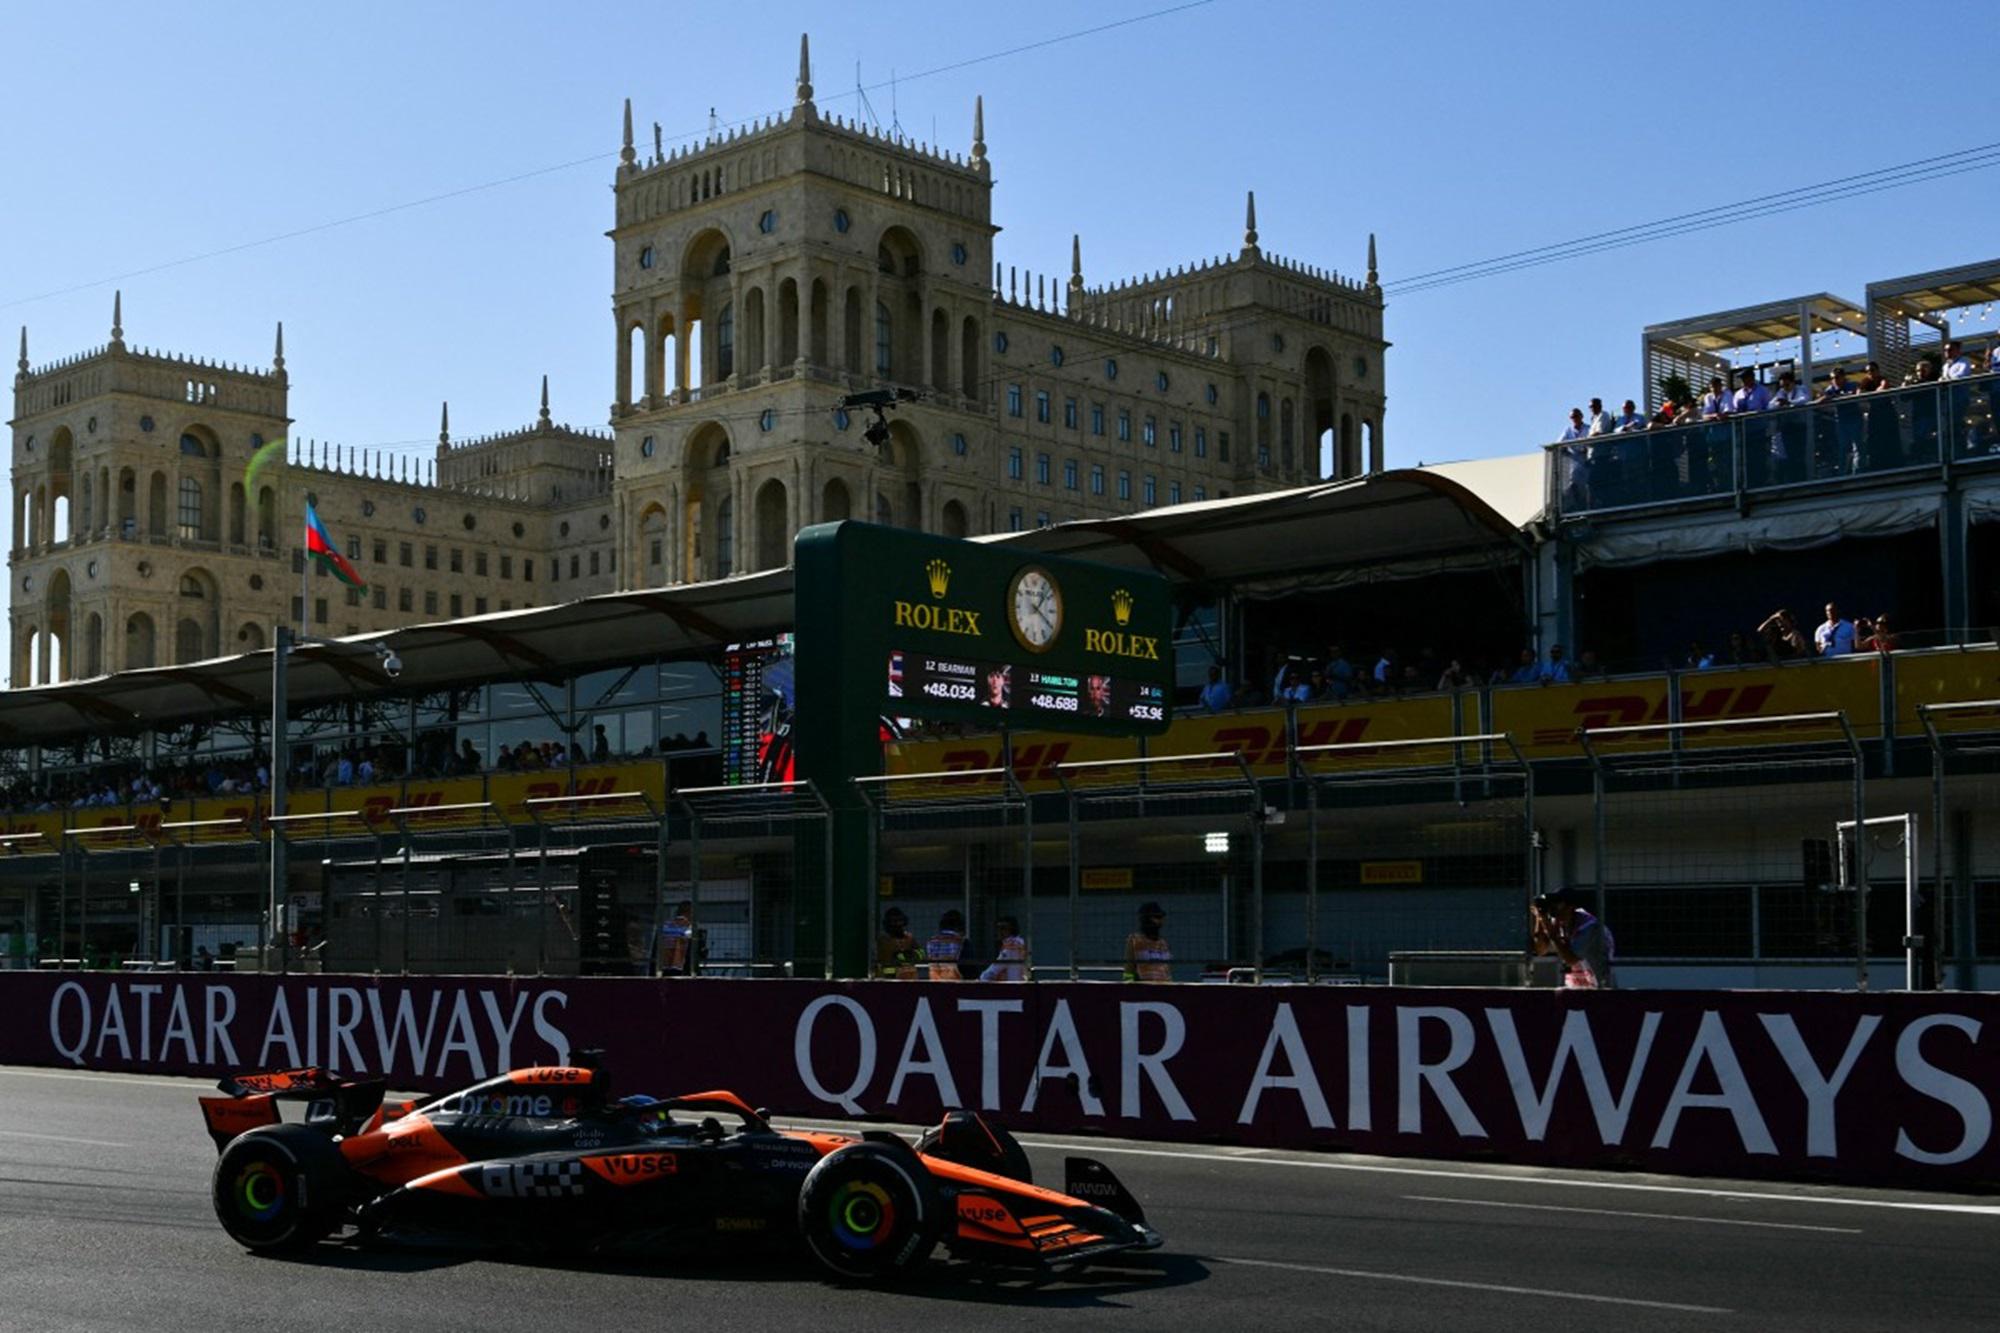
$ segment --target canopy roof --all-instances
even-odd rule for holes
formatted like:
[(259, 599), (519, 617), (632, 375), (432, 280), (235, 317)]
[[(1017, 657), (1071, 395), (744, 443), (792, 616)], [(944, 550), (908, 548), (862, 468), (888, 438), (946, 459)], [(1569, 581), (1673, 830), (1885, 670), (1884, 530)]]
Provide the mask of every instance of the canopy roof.
[(1740, 347), (1780, 341), (1807, 334), (1843, 330), (1860, 335), (1865, 331), (1865, 311), (1850, 301), (1822, 292), (1649, 326), (1643, 331), (1647, 343), (1673, 342), (1700, 352), (1717, 353)]
[(1912, 316), (2000, 300), (2000, 259), (1869, 283), (1865, 297), (1871, 310), (1884, 306), (1892, 307), (1900, 314)]
[[(1522, 527), (1540, 512), (1540, 453), (1513, 458), (1388, 472), (1310, 487), (1168, 507), (1125, 518), (1084, 520), (979, 539), (1134, 568), (1155, 568), (1175, 583), (1272, 593), (1305, 581), (1340, 582), (1356, 571), (1402, 570), (1407, 577), (1451, 561), (1521, 559)], [(604, 594), (551, 607), (511, 611), (364, 634), (296, 648), (288, 663), (287, 695), (298, 705), (384, 691), (376, 646), (390, 648), (404, 663), (395, 692), (432, 690), (509, 677), (546, 677), (653, 657), (689, 656), (792, 627), (793, 572), (788, 568), (702, 583)], [(191, 664), (135, 670), (98, 678), (0, 693), (0, 744), (53, 740), (83, 731), (165, 726), (224, 713), (267, 713), (270, 705), (271, 649)]]

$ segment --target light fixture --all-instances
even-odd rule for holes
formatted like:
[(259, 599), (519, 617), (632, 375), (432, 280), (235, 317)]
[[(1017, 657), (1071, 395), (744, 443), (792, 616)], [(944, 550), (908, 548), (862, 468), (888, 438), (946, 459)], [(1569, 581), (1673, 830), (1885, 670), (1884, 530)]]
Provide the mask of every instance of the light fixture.
[(1220, 855), (1227, 855), (1230, 850), (1230, 834), (1226, 831), (1204, 833), (1204, 851), (1209, 854)]

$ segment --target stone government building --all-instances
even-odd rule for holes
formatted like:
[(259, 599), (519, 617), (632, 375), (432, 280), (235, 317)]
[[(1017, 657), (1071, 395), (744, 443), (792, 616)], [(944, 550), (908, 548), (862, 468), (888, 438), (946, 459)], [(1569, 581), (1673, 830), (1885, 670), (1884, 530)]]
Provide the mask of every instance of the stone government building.
[[(991, 166), (978, 102), (967, 157), (910, 142), (816, 109), (804, 39), (792, 111), (673, 152), (639, 156), (627, 103), (612, 237), (616, 392), (608, 433), (554, 423), (545, 379), (538, 421), (516, 431), (455, 443), (444, 421), (430, 466), (381, 452), (296, 444), (245, 491), (249, 457), (290, 430), (282, 325), (270, 368), (237, 367), (126, 346), (118, 300), (108, 344), (35, 367), (22, 332), (13, 410), (12, 680), (17, 687), (258, 649), (282, 617), (337, 635), (783, 566), (798, 527), (852, 516), (965, 536), (1355, 476), (1383, 467), (1383, 300), (1370, 237), (1366, 278), (1357, 281), (1262, 251), (1251, 197), (1238, 253), (1102, 286), (1087, 283), (1076, 241), (1066, 283), (995, 264)], [(364, 594), (315, 575), (301, 607), (303, 506), (308, 496), (371, 586)], [(915, 392), (887, 413), (888, 438), (879, 448), (863, 437), (873, 415), (839, 407), (846, 394), (889, 387)]]

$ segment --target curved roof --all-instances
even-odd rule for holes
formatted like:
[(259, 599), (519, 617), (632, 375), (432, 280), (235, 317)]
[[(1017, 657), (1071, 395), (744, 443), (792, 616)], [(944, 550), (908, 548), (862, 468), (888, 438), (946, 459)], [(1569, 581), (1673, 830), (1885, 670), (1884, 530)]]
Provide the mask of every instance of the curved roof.
[[(1523, 526), (1539, 512), (1541, 454), (1380, 473), (1345, 481), (1150, 510), (1130, 517), (1086, 520), (978, 539), (1160, 572), (1176, 583), (1271, 593), (1315, 579), (1337, 583), (1355, 571), (1407, 576), (1458, 561), (1519, 558)], [(405, 627), (298, 646), (288, 661), (287, 695), (298, 705), (376, 692), (389, 683), (378, 666), (377, 645), (387, 645), (404, 663), (397, 691), (437, 689), (508, 677), (554, 676), (600, 664), (691, 654), (788, 628), (793, 622), (792, 571), (788, 568), (703, 583), (609, 593), (552, 606)], [(169, 725), (224, 713), (269, 711), (272, 652), (268, 649), (192, 664), (153, 668), (0, 694), (0, 744), (50, 740), (84, 731)]]

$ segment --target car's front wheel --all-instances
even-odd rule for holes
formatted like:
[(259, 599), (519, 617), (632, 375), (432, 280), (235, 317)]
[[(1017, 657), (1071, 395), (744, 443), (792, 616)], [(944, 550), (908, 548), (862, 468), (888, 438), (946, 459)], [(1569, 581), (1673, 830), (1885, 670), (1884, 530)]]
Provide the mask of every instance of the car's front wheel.
[(941, 1224), (941, 1205), (929, 1175), (913, 1153), (874, 1143), (862, 1143), (839, 1149), (815, 1164), (800, 1191), (798, 1216), (802, 1236), (817, 1259), (838, 1276), (870, 1282), (894, 1281), (924, 1262), (936, 1244)]
[(279, 1253), (303, 1248), (329, 1235), (339, 1224), (345, 1164), (337, 1149), (322, 1131), (302, 1125), (282, 1124), (250, 1130), (229, 1143), (216, 1164), (212, 1185), (213, 1204), (219, 1221), (230, 1236), (255, 1253)]

